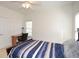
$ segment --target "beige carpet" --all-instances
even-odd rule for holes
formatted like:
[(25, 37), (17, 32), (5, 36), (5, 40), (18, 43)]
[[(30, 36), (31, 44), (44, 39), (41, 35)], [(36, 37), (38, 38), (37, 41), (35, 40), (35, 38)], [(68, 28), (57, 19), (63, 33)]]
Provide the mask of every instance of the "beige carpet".
[(0, 48), (0, 58), (8, 58), (6, 50), (6, 48), (2, 48), (1, 50)]

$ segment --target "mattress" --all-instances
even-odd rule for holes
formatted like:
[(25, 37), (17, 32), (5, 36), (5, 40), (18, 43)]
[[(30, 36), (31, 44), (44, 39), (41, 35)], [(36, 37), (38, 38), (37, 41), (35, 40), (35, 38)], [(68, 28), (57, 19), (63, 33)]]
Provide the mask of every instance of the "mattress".
[(22, 42), (14, 47), (15, 48), (12, 48), (9, 54), (9, 57), (12, 58), (64, 58), (65, 57), (64, 54), (64, 46), (61, 44), (57, 43), (53, 43), (44, 41), (36, 40), (28, 40), (24, 42)]

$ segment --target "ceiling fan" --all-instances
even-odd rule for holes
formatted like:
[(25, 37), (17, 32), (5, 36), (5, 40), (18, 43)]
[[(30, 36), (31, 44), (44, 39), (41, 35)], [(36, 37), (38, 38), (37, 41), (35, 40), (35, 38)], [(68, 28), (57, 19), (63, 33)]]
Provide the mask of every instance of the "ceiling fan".
[(39, 4), (35, 1), (26, 1), (22, 3), (22, 7), (27, 8), (31, 8), (32, 5), (37, 5)]

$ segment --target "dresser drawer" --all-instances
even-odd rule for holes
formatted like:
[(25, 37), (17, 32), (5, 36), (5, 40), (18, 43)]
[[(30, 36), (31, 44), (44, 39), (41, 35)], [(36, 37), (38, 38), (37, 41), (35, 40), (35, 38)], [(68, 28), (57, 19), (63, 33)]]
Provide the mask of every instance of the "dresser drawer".
[(17, 42), (17, 36), (12, 36), (12, 46), (15, 46)]

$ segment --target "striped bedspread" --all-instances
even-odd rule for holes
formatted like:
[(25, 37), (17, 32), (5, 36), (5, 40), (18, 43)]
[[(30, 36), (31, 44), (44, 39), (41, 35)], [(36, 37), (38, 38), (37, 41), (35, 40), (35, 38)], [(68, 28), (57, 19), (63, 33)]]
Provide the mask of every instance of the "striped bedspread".
[(10, 54), (9, 52), (9, 57), (12, 58), (64, 58), (64, 48), (62, 44), (54, 43), (47, 42), (43, 41), (35, 40), (28, 40), (18, 45), (11, 49)]

